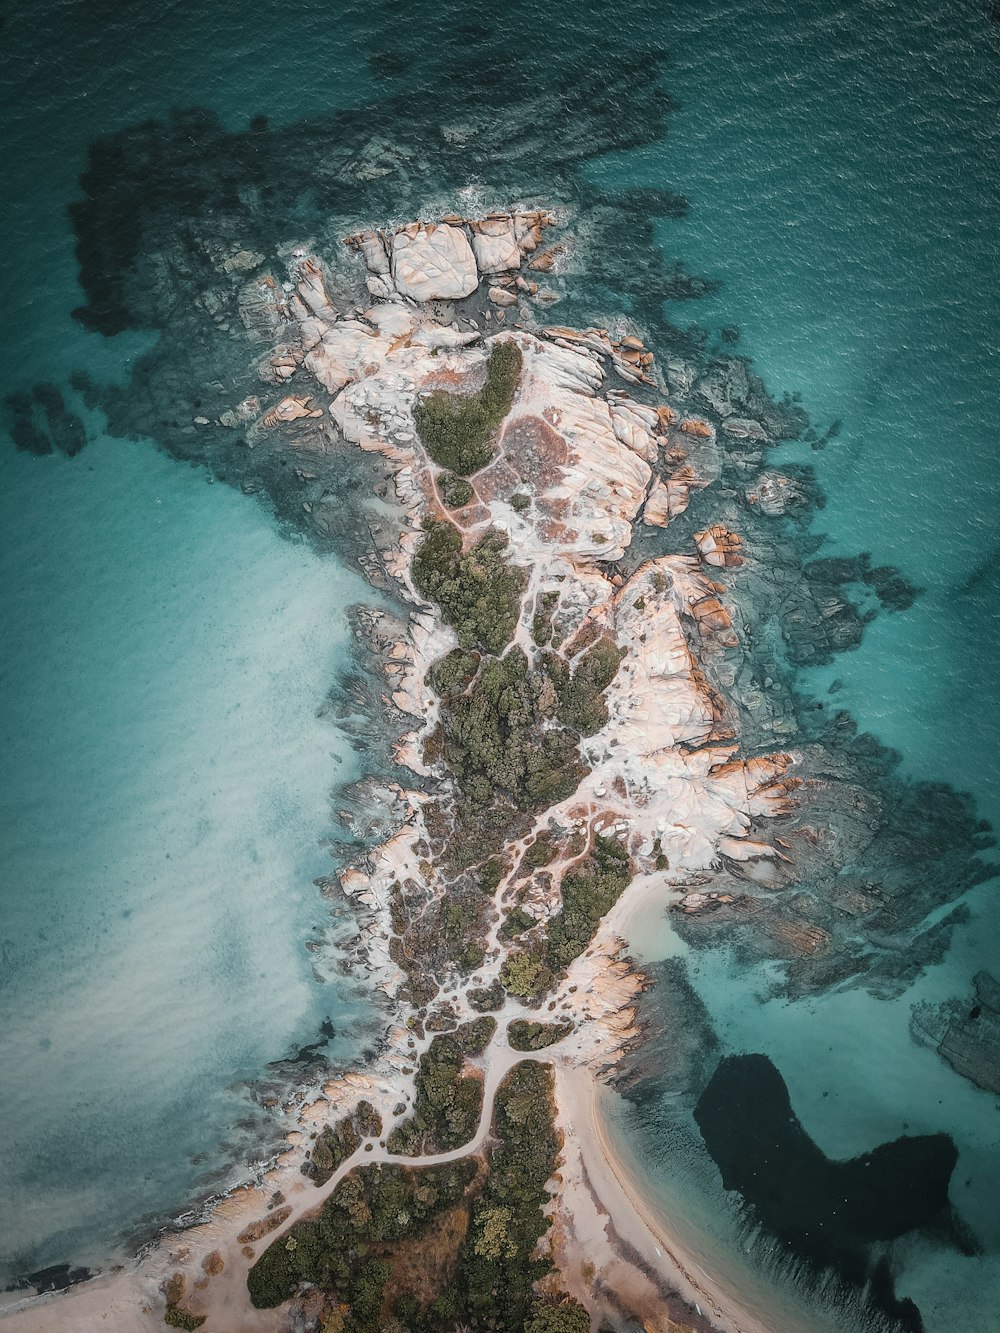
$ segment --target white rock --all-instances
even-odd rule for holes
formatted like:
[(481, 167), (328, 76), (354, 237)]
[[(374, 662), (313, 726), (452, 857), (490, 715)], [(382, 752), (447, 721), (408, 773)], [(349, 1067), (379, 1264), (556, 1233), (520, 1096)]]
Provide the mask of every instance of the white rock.
[(479, 269), (483, 273), (499, 272), (520, 268), (521, 254), (516, 238), (514, 220), (509, 218), (491, 219), (472, 223), (473, 233), (472, 246)]
[(366, 285), (370, 294), (377, 299), (383, 300), (391, 296), (394, 290), (390, 279), (378, 275), (368, 274), (366, 278)]
[(397, 291), (418, 301), (441, 299), (458, 299), (470, 295), (478, 286), (478, 272), (474, 255), (464, 231), (446, 224), (412, 224), (396, 232), (392, 240), (391, 270)]
[(474, 331), (462, 331), (453, 328), (434, 325), (424, 325), (417, 329), (412, 337), (413, 344), (430, 348), (440, 349), (444, 348), (451, 349), (468, 345), (479, 341), (480, 335)]
[(360, 233), (357, 237), (350, 238), (350, 243), (354, 244), (361, 252), (367, 267), (371, 273), (378, 275), (388, 275), (390, 271), (389, 259), (381, 235), (371, 230)]
[(362, 377), (369, 367), (379, 362), (387, 351), (388, 340), (356, 321), (343, 321), (327, 331), (320, 342), (307, 353), (303, 364), (330, 393), (335, 393), (352, 381)]

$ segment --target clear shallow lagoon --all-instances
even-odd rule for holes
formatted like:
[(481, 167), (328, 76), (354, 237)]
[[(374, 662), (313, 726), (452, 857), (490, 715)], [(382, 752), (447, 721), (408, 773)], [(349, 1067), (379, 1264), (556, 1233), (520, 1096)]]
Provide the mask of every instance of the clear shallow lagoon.
[[(283, 538), (260, 505), (139, 443), (110, 440), (93, 413), (86, 451), (73, 459), (16, 454), (6, 434), (0, 444), (0, 530), (3, 534), (2, 786), (0, 1096), (8, 1206), (0, 1233), (0, 1280), (54, 1263), (104, 1265), (120, 1242), (163, 1224), (273, 1143), (241, 1084), (315, 1039), (328, 1015), (338, 1035), (328, 1048), (335, 1064), (353, 1059), (372, 1034), (370, 1005), (349, 982), (320, 983), (305, 945), (329, 927), (328, 908), (312, 881), (332, 865), (325, 849), (336, 787), (360, 775), (358, 756), (332, 723), (315, 716), (351, 652), (345, 607), (372, 594), (358, 575)], [(9, 196), (0, 223), (7, 306), (2, 334), (6, 391), (52, 380), (65, 391), (70, 372), (83, 366), (99, 381), (124, 382), (150, 338), (132, 334), (107, 341), (85, 331), (70, 315), (81, 299), (68, 216), (88, 144), (96, 135), (179, 105), (210, 103), (234, 122), (260, 111), (293, 118), (301, 113), (302, 82), (274, 78), (270, 64), (247, 59), (253, 46), (228, 41), (242, 11), (181, 6), (124, 16), (87, 5), (18, 4), (5, 19), (2, 120)], [(364, 58), (347, 44), (340, 49), (357, 82), (339, 81), (345, 96), (369, 86)], [(319, 67), (312, 96), (330, 83)]]
[(331, 1047), (335, 1059), (351, 1058), (366, 1032), (362, 1004), (348, 983), (322, 986), (314, 979), (305, 941), (323, 931), (327, 906), (311, 882), (331, 866), (321, 840), (330, 834), (331, 788), (357, 773), (357, 756), (331, 724), (315, 716), (351, 643), (343, 609), (364, 590), (359, 577), (283, 539), (258, 504), (140, 445), (98, 439), (75, 459), (2, 454), (3, 531), (18, 533), (3, 570), (3, 842), (2, 1113), (9, 1199), (3, 1249), (16, 1271), (63, 1259), (100, 1263), (117, 1230), (182, 1207), (201, 1174), (226, 1159), (217, 1142), (226, 1137), (240, 1156), (255, 1155), (253, 1126), (232, 1130), (254, 1108), (226, 1088), (312, 1041), (327, 1014), (340, 1035)]
[[(2, 454), (12, 523), (13, 687), (18, 763), (8, 957), (15, 1057), (13, 1161), (33, 1163), (8, 1214), (22, 1236), (50, 1232), (46, 1257), (98, 1262), (113, 1230), (177, 1207), (195, 1173), (187, 1158), (213, 1150), (234, 1104), (224, 1088), (309, 1037), (334, 999), (311, 981), (303, 944), (325, 911), (309, 881), (326, 866), (316, 842), (328, 830), (329, 788), (349, 767), (334, 729), (312, 717), (345, 651), (342, 605), (360, 594), (341, 569), (281, 540), (256, 504), (139, 445), (105, 441), (71, 460)], [(832, 553), (873, 552), (926, 590), (909, 612), (879, 617), (859, 650), (801, 678), (819, 692), (839, 680), (838, 703), (903, 755), (905, 770), (974, 791), (984, 816), (1000, 821), (995, 684), (1000, 635), (995, 568), (997, 328), (998, 38), (984, 5), (738, 3), (644, 5), (630, 28), (615, 15), (616, 45), (656, 41), (669, 51), (667, 82), (678, 103), (665, 141), (589, 167), (607, 188), (660, 185), (689, 198), (690, 216), (657, 224), (665, 257), (724, 283), (718, 294), (666, 311), (675, 324), (739, 325), (741, 341), (774, 392), (797, 390), (820, 431), (836, 418), (843, 428), (822, 454), (785, 447), (782, 456), (814, 462), (828, 502), (816, 521)], [(610, 21), (602, 6), (516, 7), (503, 19), (491, 5), (397, 10), (181, 6), (120, 24), (86, 6), (20, 5), (8, 23), (13, 204), (0, 236), (11, 271), (6, 360), (17, 388), (86, 365), (96, 378), (123, 378), (139, 340), (99, 340), (69, 318), (80, 299), (65, 214), (90, 139), (178, 105), (209, 105), (231, 127), (263, 112), (279, 125), (414, 85), (456, 35), (476, 69), (476, 44), (506, 21), (501, 46), (586, 51)], [(986, 1249), (981, 1260), (913, 1244), (898, 1285), (920, 1303), (929, 1329), (993, 1330), (998, 1284), (1000, 1143), (994, 1103), (908, 1039), (911, 1002), (963, 993), (976, 967), (995, 966), (1000, 930), (994, 882), (970, 894), (974, 915), (943, 962), (892, 1005), (855, 994), (796, 1004), (756, 1003), (765, 976), (740, 970), (723, 954), (692, 958), (692, 978), (726, 1050), (765, 1050), (783, 1073), (804, 1126), (830, 1156), (853, 1154), (902, 1132), (951, 1132), (961, 1151), (954, 1200)], [(739, 1269), (744, 1244), (732, 1231), (733, 1210), (702, 1158), (685, 1166), (684, 1143), (638, 1132), (621, 1119), (631, 1157), (662, 1183), (664, 1207), (702, 1218)], [(387, 43), (414, 61), (386, 86), (366, 62)], [(76, 1114), (53, 1122), (37, 1116), (38, 1086), (75, 1097)], [(132, 1161), (133, 1195), (112, 1210), (106, 1175), (121, 1160)], [(89, 1161), (58, 1198), (56, 1141)], [(96, 1218), (92, 1245), (80, 1246), (81, 1223)], [(435, 195), (432, 152), (422, 186)]]

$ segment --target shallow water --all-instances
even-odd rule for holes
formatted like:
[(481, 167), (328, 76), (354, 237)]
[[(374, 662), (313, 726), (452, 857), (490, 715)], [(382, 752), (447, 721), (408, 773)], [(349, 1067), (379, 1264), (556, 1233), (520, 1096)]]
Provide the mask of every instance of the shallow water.
[(230, 1138), (238, 1161), (275, 1137), (262, 1125), (233, 1129), (254, 1107), (227, 1088), (313, 1039), (327, 1014), (341, 1036), (331, 1044), (334, 1059), (352, 1058), (366, 1032), (365, 1011), (349, 983), (318, 985), (303, 944), (326, 930), (327, 906), (311, 882), (331, 865), (321, 842), (329, 833), (331, 788), (357, 772), (357, 757), (333, 726), (315, 715), (350, 644), (343, 608), (362, 591), (360, 578), (280, 538), (258, 505), (143, 447), (98, 439), (76, 460), (3, 454), (4, 529), (21, 534), (5, 560), (3, 617), (8, 652), (3, 674), (4, 987), (0, 995), (5, 1077), (2, 1094), (10, 1206), (3, 1249), (15, 1272), (63, 1259), (100, 1262), (117, 1230), (183, 1205), (192, 1186), (217, 1161), (216, 1139)]
[[(644, 4), (610, 24), (602, 7), (444, 5), (371, 8), (175, 6), (123, 22), (88, 5), (20, 5), (5, 30), (14, 206), (0, 225), (0, 257), (14, 265), (5, 338), (15, 389), (86, 367), (96, 380), (123, 380), (149, 340), (130, 334), (102, 341), (70, 318), (81, 299), (66, 216), (89, 141), (176, 106), (208, 105), (231, 130), (264, 113), (278, 126), (428, 84), (424, 125), (389, 107), (373, 113), (383, 134), (417, 140), (405, 201), (386, 193), (391, 214), (455, 189), (435, 121), (467, 114), (455, 69), (476, 69), (484, 104), (513, 121), (530, 86), (572, 97), (577, 63), (599, 76), (606, 55), (668, 49), (666, 82), (678, 102), (665, 139), (588, 164), (587, 176), (611, 192), (644, 183), (683, 193), (690, 215), (653, 224), (665, 260), (724, 282), (717, 294), (665, 308), (675, 325), (740, 326), (740, 342), (774, 392), (798, 391), (820, 433), (836, 419), (843, 425), (822, 453), (787, 445), (775, 457), (812, 462), (828, 498), (813, 527), (829, 536), (824, 554), (869, 551), (926, 590), (909, 611), (877, 618), (858, 651), (800, 675), (797, 684), (830, 696), (903, 756), (904, 770), (973, 791), (985, 816), (1000, 820), (996, 706), (990, 706), (1000, 632), (993, 558), (999, 481), (993, 420), (1000, 320), (994, 275), (998, 169), (996, 27), (977, 3), (899, 6), (725, 0), (718, 4)], [(309, 881), (328, 864), (316, 844), (328, 828), (329, 787), (350, 770), (346, 742), (313, 715), (345, 654), (344, 604), (360, 594), (341, 568), (281, 539), (257, 504), (140, 445), (104, 441), (72, 460), (4, 454), (17, 580), (8, 585), (22, 641), (15, 684), (30, 702), (11, 709), (24, 760), (11, 798), (20, 868), (13, 887), (10, 1005), (41, 1010), (21, 1022), (13, 1106), (23, 1125), (14, 1160), (35, 1163), (24, 1179), (42, 1206), (18, 1232), (48, 1236), (46, 1257), (98, 1261), (113, 1229), (178, 1206), (195, 1173), (189, 1155), (212, 1154), (233, 1102), (224, 1088), (309, 1037), (319, 1017), (349, 1001), (312, 983), (303, 944), (325, 912)], [(961, 1153), (952, 1199), (985, 1248), (978, 1260), (921, 1242), (898, 1247), (899, 1291), (918, 1301), (930, 1331), (962, 1318), (969, 1333), (987, 1333), (1000, 1290), (995, 1199), (1000, 1156), (994, 1103), (908, 1037), (912, 1001), (964, 993), (975, 968), (993, 963), (1000, 934), (994, 884), (980, 885), (946, 959), (892, 1004), (855, 992), (792, 1004), (759, 1001), (769, 976), (720, 952), (690, 955), (690, 973), (725, 1051), (762, 1050), (779, 1067), (804, 1128), (831, 1157), (855, 1155), (903, 1132), (952, 1134)], [(622, 1112), (615, 1127), (667, 1210), (701, 1218), (717, 1259), (733, 1266), (777, 1327), (819, 1327), (816, 1299), (755, 1264), (674, 1091), (664, 1085), (669, 1144)], [(25, 1088), (78, 1085), (74, 1125), (93, 1163), (54, 1198), (57, 1129), (28, 1121)], [(469, 172), (466, 197), (491, 201), (530, 169), (531, 143)], [(132, 1161), (130, 1216), (112, 1218), (106, 1188), (111, 1161)], [(129, 1143), (107, 1136), (106, 1086), (132, 1099)], [(632, 303), (607, 274), (580, 297), (611, 316)], [(637, 933), (649, 958), (688, 951), (658, 919)], [(169, 1098), (152, 1078), (164, 1062), (177, 1071)], [(76, 1013), (105, 1014), (101, 1031), (82, 1031)], [(141, 970), (148, 999), (124, 1006)], [(625, 126), (633, 98), (619, 89), (616, 117)], [(93, 1245), (80, 1246), (81, 1221), (96, 1218)], [(147, 976), (151, 940), (168, 956)], [(24, 882), (43, 884), (51, 898), (24, 897)], [(71, 1063), (73, 1047), (104, 1055)]]

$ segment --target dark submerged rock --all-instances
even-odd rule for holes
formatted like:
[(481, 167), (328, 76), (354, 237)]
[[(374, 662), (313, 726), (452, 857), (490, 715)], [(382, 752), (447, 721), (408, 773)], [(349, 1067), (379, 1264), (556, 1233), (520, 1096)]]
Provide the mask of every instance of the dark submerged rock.
[(904, 1136), (847, 1161), (833, 1161), (824, 1155), (793, 1112), (786, 1086), (777, 1068), (764, 1055), (740, 1055), (723, 1058), (704, 1090), (693, 1113), (707, 1149), (719, 1169), (724, 1187), (741, 1195), (749, 1221), (766, 1229), (812, 1269), (833, 1269), (845, 1283), (869, 1287), (869, 1300), (905, 1328), (918, 1331), (923, 1326), (913, 1302), (897, 1301), (882, 1247), (909, 1232), (932, 1229), (969, 1253), (968, 1237), (953, 1224), (948, 1189), (959, 1152), (949, 1135)]

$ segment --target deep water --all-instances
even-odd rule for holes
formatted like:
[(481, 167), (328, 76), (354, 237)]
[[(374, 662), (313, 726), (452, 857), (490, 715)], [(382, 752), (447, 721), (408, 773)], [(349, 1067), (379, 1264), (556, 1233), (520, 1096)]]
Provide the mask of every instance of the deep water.
[[(332, 540), (318, 540), (280, 458), (241, 451), (224, 429), (196, 429), (255, 385), (246, 342), (210, 326), (193, 304), (212, 276), (198, 267), (205, 234), (266, 251), (306, 238), (331, 255), (346, 227), (454, 207), (551, 199), (576, 216), (581, 231), (559, 320), (635, 316), (661, 356), (713, 344), (751, 357), (773, 393), (799, 396), (815, 437), (781, 445), (774, 462), (808, 466), (826, 504), (807, 531), (819, 557), (867, 553), (921, 593), (906, 610), (878, 609), (856, 648), (818, 666), (777, 663), (801, 701), (846, 711), (901, 757), (894, 774), (972, 793), (980, 817), (1000, 819), (995, 668), (998, 650), (995, 408), (997, 374), (998, 30), (987, 4), (641, 3), (618, 15), (598, 5), (382, 5), (176, 5), (135, 13), (93, 4), (14, 4), (4, 29), (4, 130), (12, 203), (0, 223), (7, 303), (3, 334), (11, 440), (3, 440), (7, 749), (12, 778), (5, 785), (5, 1117), (12, 1178), (10, 1272), (59, 1261), (105, 1263), (116, 1239), (180, 1208), (203, 1176), (247, 1157), (266, 1131), (219, 1149), (225, 1126), (248, 1105), (234, 1086), (311, 1040), (326, 1013), (345, 1036), (332, 1054), (342, 1060), (366, 1039), (349, 986), (314, 981), (305, 942), (326, 928), (326, 908), (310, 882), (326, 868), (331, 788), (360, 771), (349, 738), (315, 715), (336, 675), (351, 666), (345, 609), (362, 587), (348, 569), (357, 532), (347, 491)], [(747, 1244), (746, 1202), (704, 1151), (692, 1114), (721, 1057), (761, 1051), (783, 1080), (803, 1134), (825, 1161), (844, 1162), (908, 1135), (956, 1145), (948, 1199), (979, 1253), (925, 1229), (882, 1241), (875, 1319), (915, 1301), (926, 1329), (992, 1330), (1000, 1291), (996, 1105), (909, 1035), (910, 1006), (968, 993), (974, 971), (995, 966), (1000, 916), (989, 876), (962, 896), (968, 916), (876, 998), (862, 985), (785, 1002), (781, 968), (744, 950), (682, 943), (662, 915), (635, 923), (635, 949), (647, 958), (680, 957), (687, 976), (656, 989), (665, 1019), (701, 1037), (691, 1048), (649, 1041), (636, 1106), (615, 1113), (624, 1156), (665, 1210), (699, 1232), (707, 1264), (727, 1273), (777, 1331), (855, 1327), (872, 1295), (823, 1276), (758, 1211), (759, 1237)], [(965, 811), (940, 787), (941, 808), (957, 812), (951, 837), (928, 818), (928, 880), (955, 866), (954, 897), (970, 882)]]

